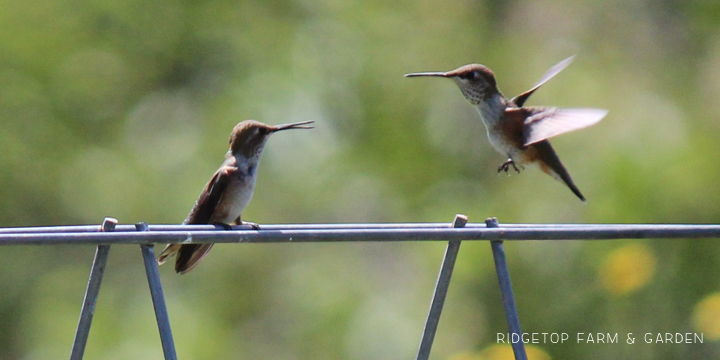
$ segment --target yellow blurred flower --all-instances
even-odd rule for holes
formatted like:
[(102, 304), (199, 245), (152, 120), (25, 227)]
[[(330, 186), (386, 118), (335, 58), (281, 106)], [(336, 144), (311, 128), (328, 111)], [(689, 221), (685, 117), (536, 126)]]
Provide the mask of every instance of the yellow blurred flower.
[[(460, 353), (452, 356), (447, 360), (514, 360), (515, 358), (511, 345), (507, 344), (496, 344), (491, 346), (490, 346), (479, 352), (472, 352)], [(525, 344), (526, 352), (529, 360), (551, 360), (550, 355), (540, 348), (533, 345)]]
[(607, 255), (599, 271), (599, 276), (602, 286), (612, 293), (618, 295), (627, 293), (635, 290), (645, 285), (651, 280), (655, 273), (656, 264), (657, 260), (649, 247), (642, 244), (629, 244), (614, 250)]
[(716, 340), (720, 339), (720, 293), (716, 292), (707, 296), (696, 305), (693, 314), (693, 323), (696, 330), (704, 334), (709, 340)]

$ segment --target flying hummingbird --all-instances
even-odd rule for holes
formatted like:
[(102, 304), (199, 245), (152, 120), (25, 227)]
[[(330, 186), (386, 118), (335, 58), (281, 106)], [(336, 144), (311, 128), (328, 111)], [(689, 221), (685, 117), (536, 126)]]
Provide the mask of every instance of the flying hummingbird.
[[(241, 221), (241, 213), (252, 199), (257, 173), (257, 167), (265, 145), (271, 134), (279, 131), (291, 129), (311, 129), (311, 126), (303, 126), (314, 122), (306, 121), (274, 126), (267, 125), (254, 120), (245, 120), (235, 126), (229, 140), (230, 146), (223, 163), (206, 185), (183, 224), (220, 224), (227, 227), (230, 223), (249, 225), (256, 229), (260, 229), (257, 224)], [(168, 257), (178, 254), (175, 267), (176, 272), (183, 274), (193, 269), (209, 252), (214, 244), (168, 244), (156, 261), (162, 265)]]
[(427, 72), (406, 74), (405, 77), (435, 76), (452, 79), (459, 87), (466, 99), (476, 107), (486, 128), (490, 143), (501, 153), (508, 157), (507, 161), (498, 167), (498, 172), (508, 172), (510, 166), (519, 173), (518, 167), (527, 164), (538, 164), (541, 170), (559, 181), (564, 182), (577, 197), (584, 201), (584, 197), (569, 175), (547, 139), (565, 133), (590, 126), (598, 122), (607, 114), (607, 110), (586, 108), (523, 107), (525, 101), (541, 86), (560, 72), (574, 60), (573, 55), (549, 69), (537, 84), (530, 89), (508, 100), (504, 96), (498, 89), (493, 72), (482, 64), (469, 64), (447, 72)]

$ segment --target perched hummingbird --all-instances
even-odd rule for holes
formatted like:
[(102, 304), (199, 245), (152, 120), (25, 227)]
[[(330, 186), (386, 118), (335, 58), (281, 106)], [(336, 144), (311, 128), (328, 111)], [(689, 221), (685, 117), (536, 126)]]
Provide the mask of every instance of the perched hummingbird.
[(574, 60), (574, 55), (562, 61), (548, 70), (538, 83), (530, 89), (508, 100), (504, 96), (498, 89), (493, 72), (482, 64), (469, 64), (447, 72), (427, 72), (406, 74), (405, 77), (435, 76), (452, 79), (459, 87), (466, 99), (476, 107), (485, 125), (490, 143), (501, 153), (509, 158), (498, 168), (498, 172), (508, 172), (510, 166), (519, 173), (518, 167), (527, 164), (538, 164), (541, 170), (567, 185), (576, 196), (585, 201), (584, 197), (576, 186), (547, 139), (554, 136), (590, 126), (598, 122), (607, 114), (607, 110), (586, 108), (564, 109), (549, 107), (523, 107), (526, 100), (541, 86), (569, 65)]
[[(254, 120), (245, 120), (235, 126), (229, 140), (230, 146), (223, 163), (206, 185), (183, 224), (220, 224), (227, 227), (230, 223), (249, 225), (256, 229), (260, 229), (257, 224), (241, 221), (241, 213), (250, 202), (253, 195), (257, 172), (257, 167), (265, 145), (270, 135), (276, 132), (289, 129), (311, 129), (311, 126), (303, 126), (314, 122), (307, 121), (274, 126), (270, 126)], [(178, 273), (184, 274), (193, 269), (205, 256), (214, 244), (168, 244), (156, 261), (162, 265), (168, 257), (177, 254), (175, 269)]]

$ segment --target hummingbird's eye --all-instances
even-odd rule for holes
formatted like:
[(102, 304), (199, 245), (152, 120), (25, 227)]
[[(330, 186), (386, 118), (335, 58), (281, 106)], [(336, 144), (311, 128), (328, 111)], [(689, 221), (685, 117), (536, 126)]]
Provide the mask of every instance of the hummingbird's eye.
[(268, 129), (263, 127), (262, 127), (258, 129), (258, 133), (261, 135), (266, 135), (268, 133)]
[(460, 78), (467, 80), (474, 80), (479, 77), (480, 74), (479, 73), (477, 70), (473, 70), (475, 71), (468, 72), (464, 74), (460, 75)]

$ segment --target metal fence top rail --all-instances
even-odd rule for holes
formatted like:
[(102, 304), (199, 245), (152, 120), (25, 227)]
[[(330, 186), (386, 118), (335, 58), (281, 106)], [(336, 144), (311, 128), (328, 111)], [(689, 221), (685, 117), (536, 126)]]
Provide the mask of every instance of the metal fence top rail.
[(267, 243), (290, 242), (350, 242), (483, 240), (596, 240), (662, 238), (720, 238), (720, 225), (714, 224), (703, 225), (683, 224), (501, 224), (495, 228), (488, 228), (485, 223), (468, 224), (463, 228), (450, 228), (450, 223), (403, 223), (399, 224), (384, 223), (380, 224), (296, 224), (260, 225), (260, 230), (254, 230), (247, 226), (237, 226), (229, 230), (213, 225), (149, 225), (148, 231), (137, 231), (135, 225), (118, 225), (113, 232), (100, 232), (100, 225), (10, 228), (0, 228), (0, 245), (108, 244), (195, 243)]

